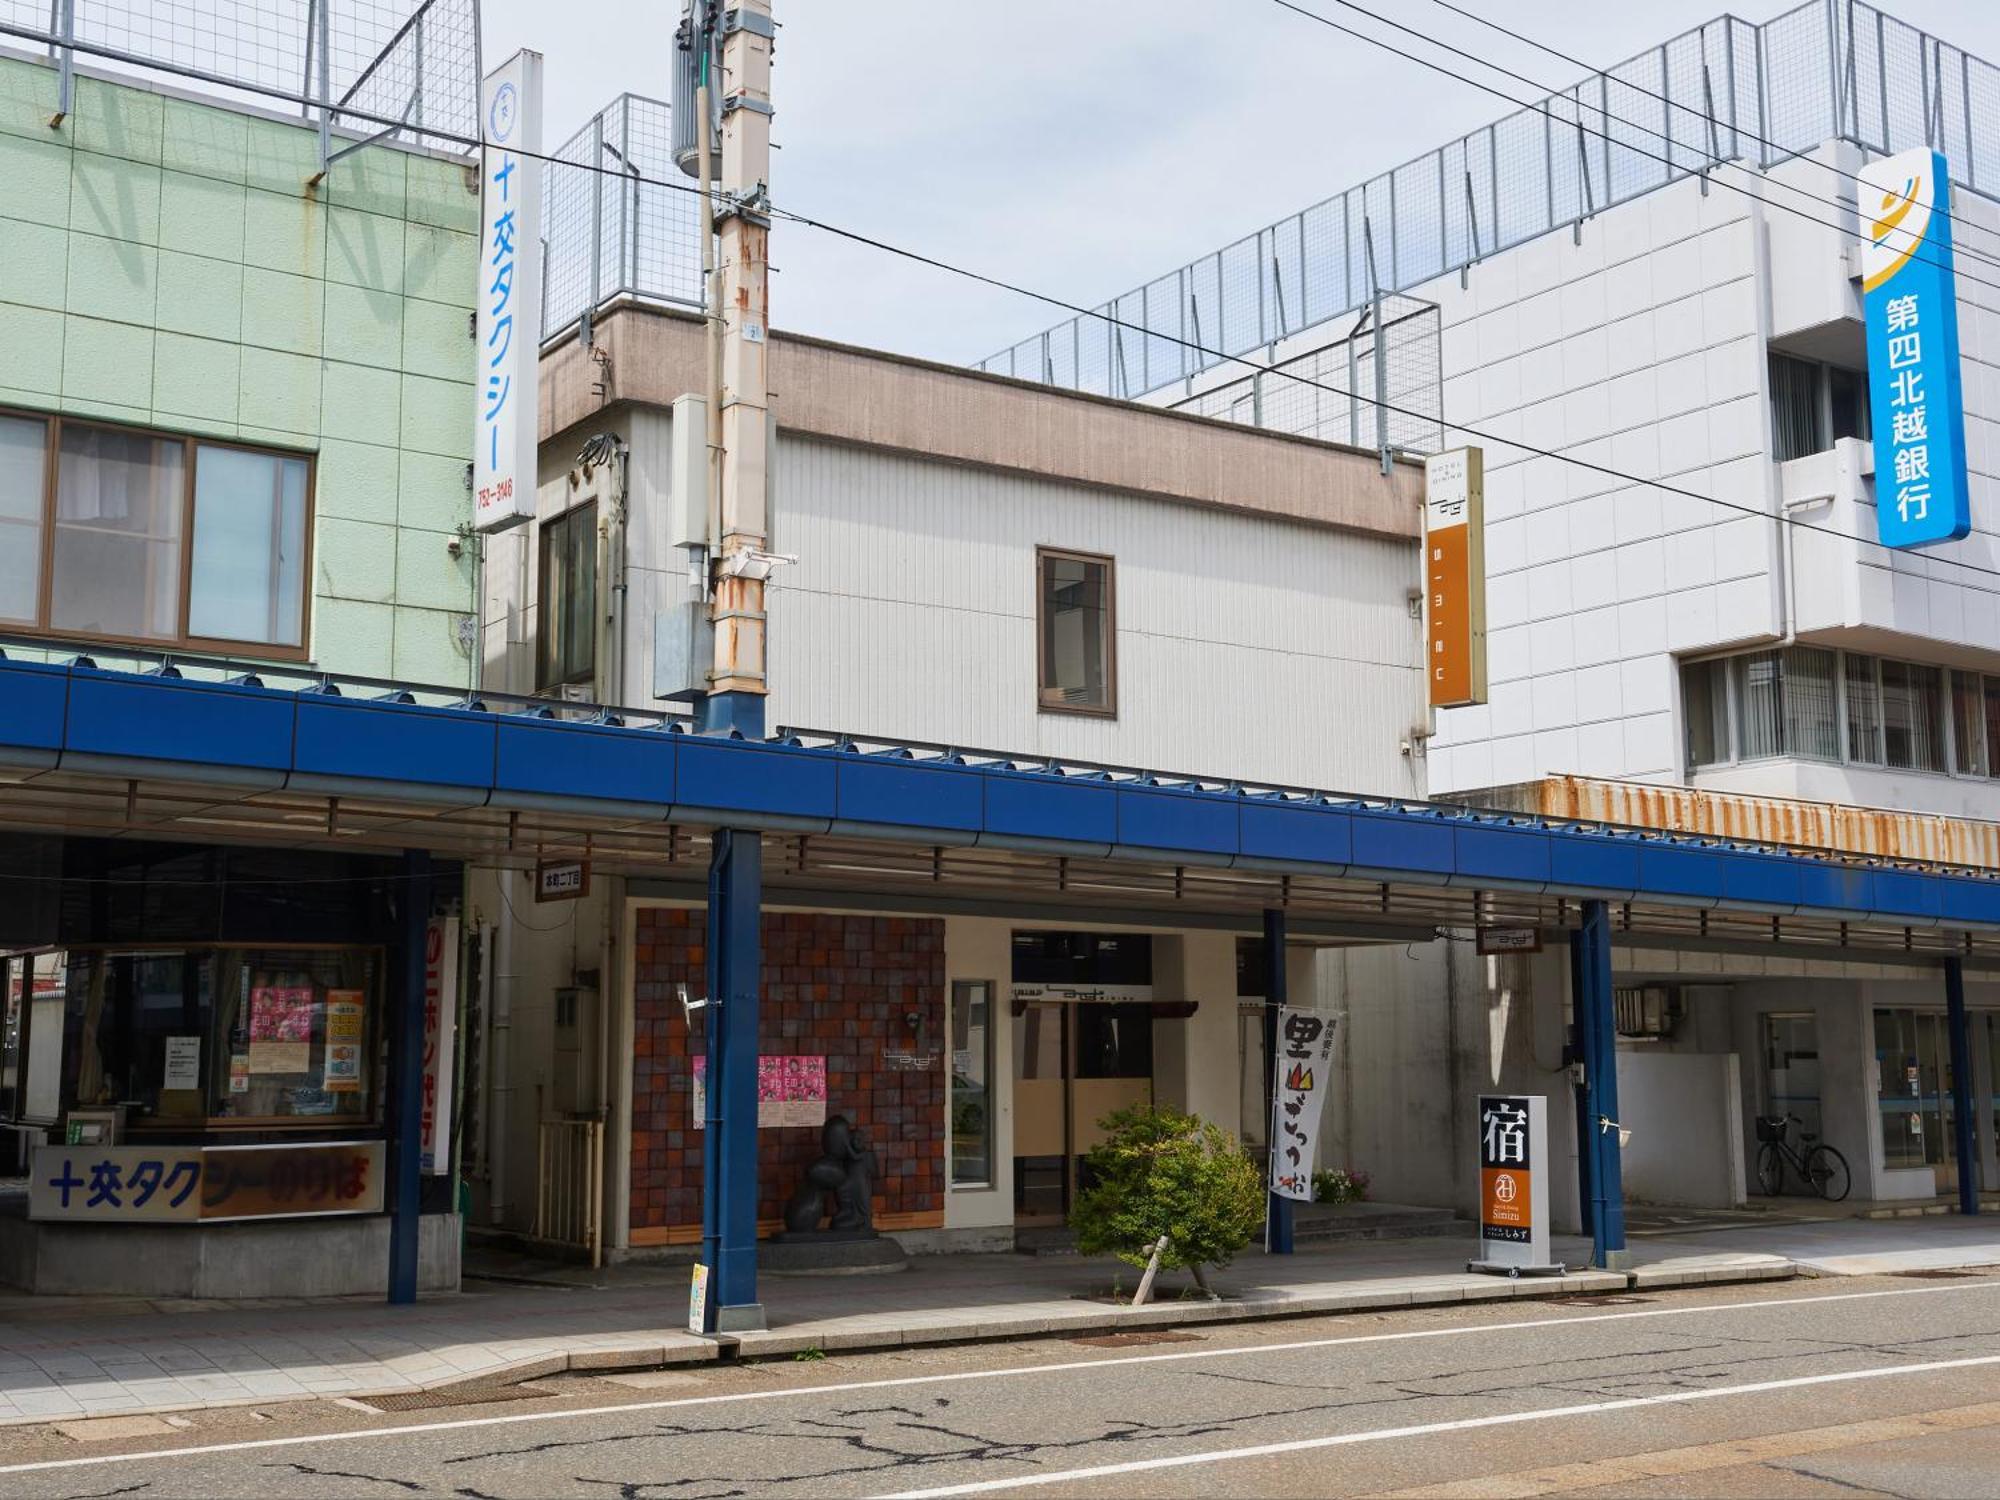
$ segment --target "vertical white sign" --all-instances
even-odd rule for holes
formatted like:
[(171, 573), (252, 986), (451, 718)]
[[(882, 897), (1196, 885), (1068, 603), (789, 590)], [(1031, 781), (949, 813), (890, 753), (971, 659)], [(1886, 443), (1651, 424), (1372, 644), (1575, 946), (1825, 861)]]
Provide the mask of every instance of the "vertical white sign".
[(426, 929), (423, 1006), (424, 1034), (421, 1089), (420, 1170), (439, 1175), (450, 1172), (454, 1040), (455, 1036), (459, 923), (456, 917), (431, 917)]
[(479, 95), (482, 133), (481, 228), (475, 310), (474, 523), (479, 531), (502, 530), (534, 516), (538, 475), (538, 370), (542, 293), (542, 170), (541, 113), (542, 57), (522, 50), (484, 78)]
[(1277, 1195), (1301, 1201), (1312, 1201), (1317, 1138), (1326, 1090), (1330, 1082), (1335, 1019), (1309, 1010), (1286, 1007), (1279, 1010), (1277, 1025), (1277, 1052), (1270, 1153), (1270, 1190)]
[(1474, 1269), (1507, 1271), (1550, 1270), (1546, 1096), (1493, 1095), (1479, 1097), (1480, 1258), (1470, 1264)]

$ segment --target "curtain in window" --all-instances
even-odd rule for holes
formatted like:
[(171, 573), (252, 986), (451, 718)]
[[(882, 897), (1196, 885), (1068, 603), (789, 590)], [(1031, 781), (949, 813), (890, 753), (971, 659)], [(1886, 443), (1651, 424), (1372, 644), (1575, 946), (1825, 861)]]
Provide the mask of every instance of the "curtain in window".
[(1780, 652), (1764, 651), (1731, 658), (1738, 710), (1738, 754), (1744, 760), (1772, 757), (1783, 753), (1782, 680)]
[(1782, 462), (1819, 452), (1830, 446), (1826, 439), (1820, 399), (1820, 366), (1776, 353), (1769, 358), (1774, 458)]
[(1689, 765), (1697, 767), (1727, 761), (1729, 757), (1726, 662), (1705, 661), (1684, 664), (1682, 670), (1683, 698), (1686, 721)]
[(1941, 701), (1941, 671), (1937, 668), (1887, 660), (1881, 662), (1886, 761), (1892, 767), (1929, 771), (1944, 770)]
[(172, 638), (179, 633), (184, 442), (111, 429), (64, 425), (59, 458), (50, 612), (53, 627), (89, 634), (142, 639)]
[(1881, 764), (1883, 759), (1880, 693), (1876, 677), (1876, 658), (1850, 653), (1845, 659), (1845, 681), (1848, 760), (1863, 764)]
[(0, 620), (33, 624), (38, 617), (47, 423), (41, 420), (0, 416)]
[(1785, 752), (1794, 756), (1837, 761), (1841, 755), (1837, 712), (1836, 653), (1828, 648), (1792, 647), (1785, 651), (1782, 664), (1784, 708), (1783, 741)]
[(1980, 674), (1954, 669), (1951, 674), (1951, 715), (1955, 763), (1955, 768), (1960, 774), (1987, 775), (1988, 740), (1986, 736)]
[(1988, 675), (1984, 679), (1984, 712), (1986, 743), (1988, 748), (1987, 775), (2000, 778), (2000, 676)]

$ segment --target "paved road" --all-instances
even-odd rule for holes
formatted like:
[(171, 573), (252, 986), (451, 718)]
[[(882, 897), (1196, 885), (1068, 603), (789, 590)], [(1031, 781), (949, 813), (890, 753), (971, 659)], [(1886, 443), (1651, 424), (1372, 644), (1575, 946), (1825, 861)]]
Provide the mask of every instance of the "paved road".
[(1505, 1306), (1483, 1305), (1160, 1335), (962, 1348), (607, 1379), (551, 1378), (532, 1399), (387, 1414), (331, 1403), (201, 1413), (186, 1429), (122, 1438), (16, 1429), (0, 1435), (0, 1496), (460, 1496), (603, 1496), (626, 1500), (711, 1500), (740, 1495), (1391, 1495), (1438, 1500), (1519, 1495), (1989, 1495), (2000, 1493), (2000, 1276), (1847, 1280)]

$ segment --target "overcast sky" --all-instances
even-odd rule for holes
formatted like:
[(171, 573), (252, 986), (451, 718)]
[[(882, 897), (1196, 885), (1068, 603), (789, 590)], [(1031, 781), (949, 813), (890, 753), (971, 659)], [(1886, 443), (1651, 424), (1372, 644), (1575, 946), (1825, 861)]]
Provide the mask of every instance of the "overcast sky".
[[(1508, 112), (1504, 102), (1259, 0), (776, 0), (774, 200), (798, 211), (1081, 303), (1095, 303)], [(781, 222), (773, 234), (773, 322), (780, 327), (952, 361), (970, 361), (1058, 320), (1056, 311)], [(667, 98), (677, 0), (484, 0), (484, 45), (489, 66), (524, 45), (546, 55), (546, 144), (555, 146), (621, 91)], [(1597, 65), (1619, 61), (1725, 11), (1760, 22), (1790, 5), (1749, 0), (1459, 0), (1509, 27)], [(1372, 9), (1552, 88), (1574, 82), (1579, 68), (1496, 35), (1425, 0), (1362, 0)], [(1888, 0), (1890, 12), (1980, 56), (2000, 62), (2000, 0)], [(1327, 0), (1303, 3), (1361, 29), (1383, 29)], [(1525, 97), (1528, 84), (1491, 80)]]

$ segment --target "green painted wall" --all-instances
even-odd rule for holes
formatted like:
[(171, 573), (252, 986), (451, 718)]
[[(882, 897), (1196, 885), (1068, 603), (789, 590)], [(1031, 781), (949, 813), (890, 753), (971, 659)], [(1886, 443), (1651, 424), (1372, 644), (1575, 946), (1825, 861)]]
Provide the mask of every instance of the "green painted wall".
[(471, 511), (465, 480), (473, 429), (471, 312), (477, 279), (478, 195), (457, 163), (376, 146), (343, 158), (315, 188), (316, 132), (298, 125), (79, 76), (71, 117), (51, 130), (57, 88), (53, 68), (0, 58), (0, 404), (95, 416), (318, 453), (311, 651), (327, 671), (455, 685), (471, 682), (471, 654), (458, 644), (459, 619), (474, 609), (474, 548), (453, 559), (446, 547)]

